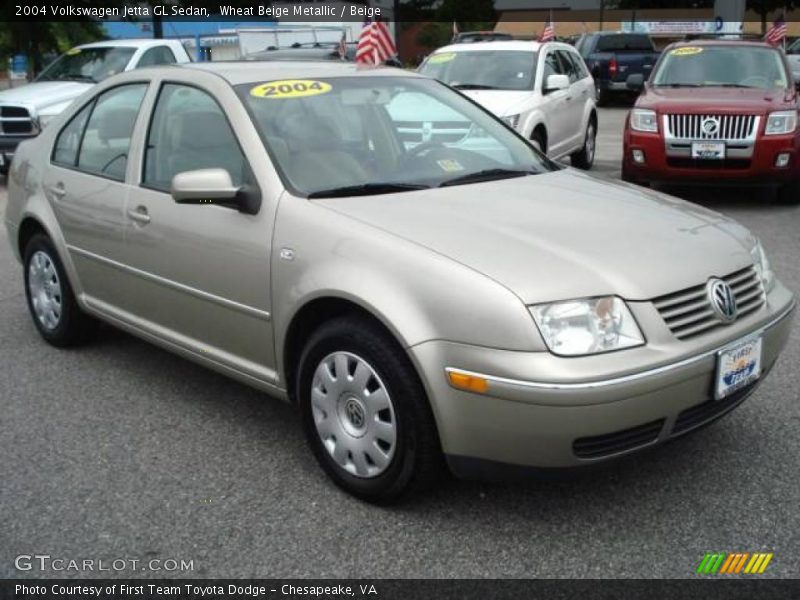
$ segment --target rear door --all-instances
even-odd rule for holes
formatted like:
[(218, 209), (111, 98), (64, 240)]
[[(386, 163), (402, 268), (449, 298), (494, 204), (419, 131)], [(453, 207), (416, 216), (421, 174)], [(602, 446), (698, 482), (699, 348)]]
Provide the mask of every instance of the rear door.
[(148, 85), (143, 82), (122, 85), (106, 90), (78, 111), (57, 135), (49, 166), (43, 177), (44, 191), (50, 199), (88, 302), (115, 303), (120, 272), (117, 268), (123, 257), (123, 234), (126, 223), (125, 204), (129, 190), (126, 178), (132, 135)]

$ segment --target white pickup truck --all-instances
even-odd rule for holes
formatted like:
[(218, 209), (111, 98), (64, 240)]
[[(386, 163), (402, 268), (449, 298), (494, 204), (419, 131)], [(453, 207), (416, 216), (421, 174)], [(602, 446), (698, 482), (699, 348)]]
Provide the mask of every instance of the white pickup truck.
[(5, 174), (18, 144), (23, 141), (39, 134), (49, 120), (67, 108), (73, 100), (99, 81), (118, 73), (146, 66), (191, 62), (190, 56), (178, 40), (142, 39), (138, 40), (114, 40), (81, 45), (70, 50), (53, 62), (30, 84), (0, 92), (0, 173)]

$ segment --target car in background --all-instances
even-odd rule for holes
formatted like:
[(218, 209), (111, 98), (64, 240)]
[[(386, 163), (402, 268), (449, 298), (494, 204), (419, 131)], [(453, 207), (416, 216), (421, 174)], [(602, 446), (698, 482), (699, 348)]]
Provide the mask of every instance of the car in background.
[[(556, 42), (544, 43), (524, 41), (499, 41), (473, 44), (450, 45), (439, 49), (428, 57), (418, 70), (422, 74), (435, 78), (455, 88), (486, 108), (553, 159), (569, 156), (574, 166), (590, 169), (594, 160), (598, 118), (594, 98), (593, 80), (584, 62), (572, 46)], [(447, 129), (447, 123), (427, 124), (433, 137), (438, 129)]]
[[(652, 191), (596, 179), (554, 163), (478, 105), (440, 82), (399, 69), (364, 69), (342, 62), (198, 63), (119, 75), (90, 90), (38, 138), (22, 144), (10, 174), (5, 220), (32, 320), (42, 338), (58, 348), (89, 341), (98, 318), (297, 406), (309, 449), (336, 485), (365, 500), (386, 503), (438, 482), (446, 465), (459, 476), (499, 478), (540, 468), (591, 466), (683, 436), (727, 414), (752, 394), (774, 365), (790, 335), (795, 298), (773, 273), (758, 239), (726, 216)], [(389, 107), (415, 103), (420, 121), (434, 120), (444, 109), (473, 124), (474, 147), (398, 143), (398, 125)], [(273, 461), (264, 460), (252, 477), (269, 479)], [(113, 427), (113, 414), (104, 409), (96, 427)], [(32, 360), (46, 361), (50, 353), (43, 347)], [(270, 435), (244, 427), (243, 436)], [(739, 455), (749, 460), (750, 448), (743, 443)], [(75, 362), (84, 369), (89, 352)]]
[(647, 79), (660, 54), (656, 49), (652, 39), (649, 35), (639, 33), (598, 32), (583, 34), (574, 46), (583, 58), (595, 81), (597, 105), (603, 106), (615, 95), (631, 95), (631, 91), (625, 83), (629, 75), (640, 74)]
[(798, 127), (798, 92), (782, 51), (762, 42), (716, 40), (675, 43), (666, 49), (645, 85), (639, 75), (629, 76), (629, 85), (644, 89), (626, 119), (622, 176), (627, 181), (639, 183), (726, 185), (753, 185), (777, 188), (780, 201), (794, 204), (800, 202), (800, 131)]
[[(246, 56), (244, 60), (253, 61), (354, 61), (357, 52), (358, 42), (346, 42), (344, 59), (340, 53), (339, 44), (334, 42), (313, 42), (311, 43), (296, 43), (286, 48), (280, 48), (272, 46), (260, 52), (251, 53)], [(384, 62), (386, 66), (402, 67), (402, 64), (395, 56)]]
[(800, 82), (800, 39), (796, 39), (786, 47), (786, 53), (788, 61), (793, 77), (796, 82)]
[(468, 32), (460, 32), (454, 35), (451, 41), (452, 44), (497, 41), (508, 41), (513, 40), (513, 36), (511, 34), (492, 31), (470, 31)]
[(18, 143), (38, 135), (51, 119), (67, 108), (73, 100), (97, 83), (115, 74), (142, 67), (176, 63), (186, 63), (192, 61), (183, 45), (178, 40), (113, 40), (81, 45), (71, 49), (51, 63), (29, 84), (0, 91), (0, 173), (6, 173)]

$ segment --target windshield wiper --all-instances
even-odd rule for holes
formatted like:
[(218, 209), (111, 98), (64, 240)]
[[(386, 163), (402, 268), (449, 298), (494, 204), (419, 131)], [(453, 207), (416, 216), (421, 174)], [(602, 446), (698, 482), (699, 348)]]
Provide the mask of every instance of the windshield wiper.
[(655, 87), (683, 88), (681, 87), (694, 88), (701, 87), (701, 84), (691, 83), (662, 83), (660, 84), (656, 84)]
[(308, 195), (308, 199), (330, 198), (356, 196), (377, 195), (419, 190), (430, 188), (427, 185), (417, 184), (391, 183), (387, 182), (385, 183), (371, 183), (335, 188), (313, 192)]
[(727, 88), (739, 88), (752, 89), (756, 89), (755, 86), (751, 86), (734, 83), (722, 83), (718, 84), (714, 84), (718, 87)]
[(494, 86), (479, 84), (473, 84), (466, 83), (462, 84), (458, 84), (451, 86), (456, 89), (463, 90), (497, 90), (498, 88)]
[(539, 174), (535, 171), (529, 170), (518, 170), (498, 168), (479, 171), (468, 174), (445, 181), (438, 187), (446, 187), (464, 184), (481, 182)]

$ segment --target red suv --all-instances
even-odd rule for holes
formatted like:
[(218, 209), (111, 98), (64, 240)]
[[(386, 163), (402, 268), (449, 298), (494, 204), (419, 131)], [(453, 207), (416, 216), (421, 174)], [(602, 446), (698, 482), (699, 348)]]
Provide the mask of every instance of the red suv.
[(798, 126), (798, 93), (785, 57), (781, 51), (761, 42), (706, 40), (676, 43), (665, 49), (646, 84), (640, 74), (628, 78), (628, 87), (643, 90), (626, 120), (622, 174), (624, 180), (639, 183), (733, 185), (757, 185), (777, 188), (779, 200), (789, 203), (800, 203), (800, 130)]

